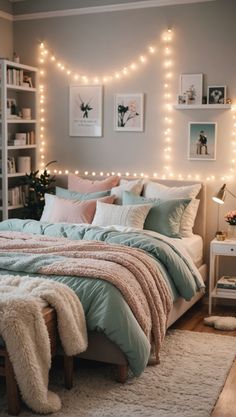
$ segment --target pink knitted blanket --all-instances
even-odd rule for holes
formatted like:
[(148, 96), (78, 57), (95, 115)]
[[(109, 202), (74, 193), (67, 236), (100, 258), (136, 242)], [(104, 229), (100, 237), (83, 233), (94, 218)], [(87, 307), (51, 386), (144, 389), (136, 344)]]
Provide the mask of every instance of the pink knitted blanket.
[(23, 252), (34, 254), (38, 254), (57, 255), (63, 257), (60, 259), (55, 259), (52, 255), (52, 263), (48, 266), (41, 267), (37, 272), (47, 275), (58, 275), (81, 276), (91, 278), (97, 278), (105, 280), (111, 283), (119, 289), (132, 311), (139, 324), (150, 341), (154, 343), (155, 350), (157, 361), (159, 360), (159, 351), (165, 335), (168, 315), (172, 305), (172, 300), (169, 289), (158, 268), (156, 261), (142, 250), (125, 246), (114, 244), (109, 244), (98, 241), (72, 241), (67, 239), (33, 235), (15, 232), (4, 232), (0, 234), (0, 251)]

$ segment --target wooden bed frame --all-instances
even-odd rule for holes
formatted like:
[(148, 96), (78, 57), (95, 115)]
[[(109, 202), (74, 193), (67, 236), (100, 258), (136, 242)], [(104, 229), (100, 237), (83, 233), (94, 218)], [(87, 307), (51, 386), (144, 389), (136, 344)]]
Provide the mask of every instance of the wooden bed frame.
[[(109, 363), (113, 364), (117, 366), (117, 380), (123, 384), (127, 379), (128, 373), (128, 363), (125, 356), (119, 347), (108, 339), (107, 336), (101, 333), (93, 332), (88, 333), (89, 340), (88, 349), (83, 353), (78, 356), (81, 358)], [(202, 187), (197, 197), (200, 201), (199, 207), (194, 227), (194, 233), (200, 235), (203, 240), (203, 244), (205, 244), (206, 227), (206, 187), (204, 183), (201, 183)], [(198, 293), (187, 303), (183, 298), (179, 298), (174, 304), (168, 319), (168, 328), (199, 300), (203, 297), (203, 293)], [(199, 184), (199, 181), (160, 180), (151, 179), (151, 181), (157, 182), (170, 187), (177, 187), (189, 185)], [(56, 185), (67, 188), (68, 179), (67, 176), (61, 175), (56, 178)], [(207, 276), (207, 267), (204, 261), (200, 267), (199, 271), (205, 283)], [(203, 247), (203, 259), (205, 258), (205, 245)], [(93, 181), (102, 177), (92, 177)], [(136, 178), (130, 178), (131, 180)]]

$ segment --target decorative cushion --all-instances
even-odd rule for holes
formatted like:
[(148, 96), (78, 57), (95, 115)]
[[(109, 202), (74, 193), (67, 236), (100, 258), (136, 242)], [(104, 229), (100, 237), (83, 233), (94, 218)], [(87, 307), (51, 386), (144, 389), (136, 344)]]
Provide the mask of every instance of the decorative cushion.
[(169, 199), (186, 198), (190, 198), (192, 199), (196, 197), (199, 192), (201, 188), (201, 184), (196, 184), (187, 186), (173, 187), (169, 187), (159, 183), (149, 181), (144, 184), (143, 195), (144, 197), (149, 198), (158, 198)]
[(125, 191), (123, 194), (123, 204), (143, 204), (152, 203), (152, 207), (149, 212), (146, 218), (144, 225), (144, 229), (154, 231), (162, 234), (169, 237), (180, 238), (180, 229), (181, 219), (184, 211), (187, 206), (191, 200), (189, 199), (177, 199), (163, 200), (154, 198), (150, 199), (144, 197), (136, 196), (129, 192)]
[(211, 326), (219, 330), (227, 330), (225, 331), (235, 330), (236, 328), (236, 317), (228, 316), (223, 317), (219, 316), (212, 316), (210, 317), (204, 318), (204, 324)]
[(194, 224), (196, 217), (200, 201), (201, 200), (196, 199), (192, 199), (184, 211), (181, 220), (180, 229), (180, 233), (181, 237), (191, 237), (193, 234), (193, 230)]
[(81, 201), (100, 198), (107, 196), (108, 196), (111, 194), (110, 190), (97, 192), (91, 193), (82, 193), (68, 190), (60, 187), (56, 187), (56, 196), (67, 199), (74, 200), (81, 200)]
[[(175, 187), (168, 187), (162, 184), (155, 182), (148, 182), (144, 184), (143, 195), (148, 198), (158, 198), (168, 200), (166, 199), (188, 198), (195, 199), (199, 192), (201, 188), (201, 184), (196, 184), (187, 186)], [(182, 237), (191, 237), (193, 233), (193, 228), (199, 205), (199, 200), (192, 200), (184, 212), (181, 220), (180, 233)]]
[(141, 179), (129, 181), (124, 179), (121, 179), (120, 181), (120, 185), (112, 188), (111, 193), (111, 194), (116, 196), (115, 204), (122, 204), (122, 195), (123, 191), (129, 191), (136, 195), (140, 195), (143, 187), (143, 180)]
[(98, 200), (97, 205), (96, 212), (92, 224), (98, 226), (103, 226), (118, 225), (131, 227), (141, 229), (143, 229), (144, 222), (147, 215), (151, 207), (151, 204), (131, 206), (130, 205), (122, 206), (107, 204)]
[(118, 185), (120, 180), (119, 176), (110, 176), (103, 180), (95, 180), (85, 179), (81, 178), (74, 174), (69, 174), (68, 177), (68, 188), (70, 191), (74, 191), (82, 193), (89, 193), (103, 191), (111, 190), (111, 188), (116, 186)]
[[(65, 199), (49, 194), (45, 194), (45, 205), (44, 210), (42, 216), (40, 220), (42, 221), (54, 223), (58, 222), (73, 223), (87, 223), (91, 224), (95, 213), (97, 200), (89, 200), (85, 201), (75, 200), (69, 200)], [(112, 204), (114, 201), (114, 196), (108, 196), (100, 199), (103, 202)]]

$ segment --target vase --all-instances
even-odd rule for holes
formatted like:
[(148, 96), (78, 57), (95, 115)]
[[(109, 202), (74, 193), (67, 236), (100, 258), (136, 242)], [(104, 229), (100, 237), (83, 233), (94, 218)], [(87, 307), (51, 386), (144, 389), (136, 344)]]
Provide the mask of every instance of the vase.
[(231, 225), (229, 224), (227, 229), (227, 233), (228, 239), (236, 239), (236, 225)]

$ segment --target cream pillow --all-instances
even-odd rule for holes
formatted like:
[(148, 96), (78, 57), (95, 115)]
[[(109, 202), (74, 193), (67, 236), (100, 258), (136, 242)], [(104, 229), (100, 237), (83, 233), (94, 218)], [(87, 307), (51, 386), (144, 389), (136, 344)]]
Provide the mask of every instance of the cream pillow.
[(173, 187), (169, 187), (159, 183), (149, 181), (144, 184), (143, 196), (147, 198), (173, 199), (180, 198), (191, 198), (191, 199), (195, 198), (198, 194), (201, 188), (201, 184), (196, 184), (187, 186)]
[(200, 201), (201, 200), (196, 199), (192, 199), (191, 201), (185, 209), (182, 216), (180, 224), (180, 228), (179, 232), (182, 238), (183, 237), (191, 237), (193, 234), (193, 230), (194, 224), (198, 209)]
[(98, 201), (95, 214), (92, 224), (98, 226), (105, 226), (118, 225), (136, 228), (143, 229), (144, 223), (148, 213), (152, 206), (151, 204), (141, 205), (131, 205), (121, 206), (108, 204)]

